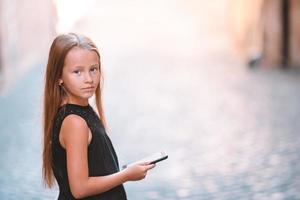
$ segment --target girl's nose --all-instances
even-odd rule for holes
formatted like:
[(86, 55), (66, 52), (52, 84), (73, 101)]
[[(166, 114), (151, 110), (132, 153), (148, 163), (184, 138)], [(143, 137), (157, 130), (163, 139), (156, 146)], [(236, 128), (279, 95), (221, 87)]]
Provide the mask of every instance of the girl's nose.
[(93, 80), (90, 74), (88, 73), (86, 73), (85, 78), (85, 82), (90, 83), (94, 82), (93, 81)]

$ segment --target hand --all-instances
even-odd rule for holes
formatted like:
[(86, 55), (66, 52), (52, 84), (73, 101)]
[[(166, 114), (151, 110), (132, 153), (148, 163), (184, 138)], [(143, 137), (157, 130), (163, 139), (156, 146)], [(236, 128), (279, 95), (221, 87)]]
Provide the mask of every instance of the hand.
[(145, 178), (147, 174), (147, 171), (155, 167), (155, 164), (151, 164), (148, 162), (146, 162), (142, 161), (144, 162), (139, 162), (133, 163), (127, 166), (127, 168), (123, 170), (126, 172), (126, 176), (128, 181), (135, 181), (140, 180)]

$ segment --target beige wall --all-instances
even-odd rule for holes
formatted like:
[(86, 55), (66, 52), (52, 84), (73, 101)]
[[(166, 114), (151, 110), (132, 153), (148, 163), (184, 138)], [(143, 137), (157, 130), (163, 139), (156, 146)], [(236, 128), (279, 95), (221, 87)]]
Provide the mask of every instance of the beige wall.
[(39, 64), (43, 64), (45, 62), (49, 45), (55, 34), (56, 14), (54, 4), (52, 0), (45, 0), (41, 1), (37, 0), (0, 0), (0, 45), (1, 51), (0, 86), (1, 86), (0, 91), (4, 90), (12, 85), (33, 67)]
[[(229, 20), (233, 40), (237, 50), (244, 59), (248, 59), (254, 52), (262, 53), (264, 57), (263, 67), (277, 67), (282, 65), (282, 15), (282, 0), (229, 0), (229, 7), (230, 11)], [(300, 32), (300, 0), (290, 0), (290, 55), (289, 63), (293, 67), (300, 67), (300, 38), (299, 40)]]
[(290, 0), (291, 4), (290, 19), (291, 17), (291, 33), (290, 38), (291, 36), (290, 43), (290, 62), (291, 66), (298, 67), (300, 68), (300, 1), (298, 0)]
[(263, 6), (262, 9), (263, 14), (262, 18), (263, 24), (263, 52), (265, 64), (268, 67), (277, 67), (281, 65), (282, 63), (282, 29), (281, 0), (264, 0)]
[(251, 1), (245, 0), (229, 0), (229, 20), (230, 28), (233, 40), (236, 47), (240, 53), (245, 54), (248, 52), (257, 51), (261, 51), (262, 35), (262, 23), (261, 18), (262, 12), (261, 14), (262, 4), (263, 0), (255, 0)]

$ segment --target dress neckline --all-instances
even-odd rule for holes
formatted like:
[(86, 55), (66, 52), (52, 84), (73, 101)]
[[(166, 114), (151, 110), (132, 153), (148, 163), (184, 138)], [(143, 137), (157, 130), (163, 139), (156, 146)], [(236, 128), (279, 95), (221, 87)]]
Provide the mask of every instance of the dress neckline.
[(70, 103), (67, 103), (61, 106), (62, 107), (69, 106), (73, 107), (82, 108), (88, 108), (91, 106), (88, 104), (86, 105), (82, 105)]

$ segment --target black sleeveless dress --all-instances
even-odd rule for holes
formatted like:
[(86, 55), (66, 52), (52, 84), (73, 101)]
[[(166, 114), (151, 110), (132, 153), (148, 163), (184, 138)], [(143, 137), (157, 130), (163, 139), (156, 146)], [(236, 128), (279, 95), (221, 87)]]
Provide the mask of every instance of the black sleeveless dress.
[[(84, 106), (73, 104), (66, 104), (60, 108), (55, 118), (53, 130), (52, 143), (52, 152), (53, 158), (52, 163), (52, 167), (54, 174), (59, 186), (59, 195), (58, 200), (71, 200), (75, 199), (71, 193), (67, 174), (66, 153), (65, 149), (60, 145), (59, 138), (60, 129), (63, 121), (68, 115), (73, 114), (80, 116), (85, 120), (92, 133), (92, 139), (88, 147), (88, 164), (89, 176), (103, 176), (112, 174), (118, 172), (119, 170), (118, 158), (111, 142), (98, 116), (90, 105)], [(127, 198), (123, 185), (120, 185), (106, 192), (96, 195), (82, 199), (89, 200), (126, 200)]]

